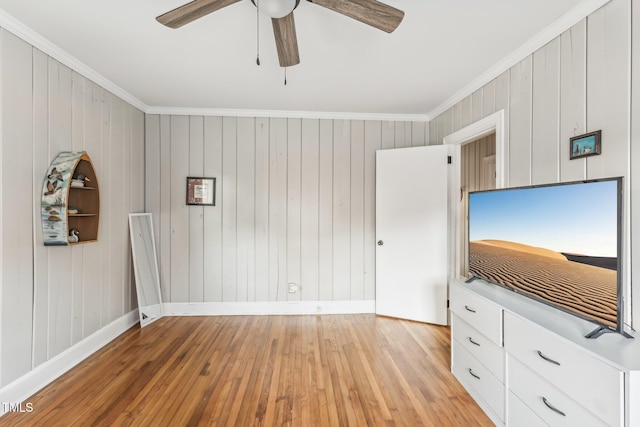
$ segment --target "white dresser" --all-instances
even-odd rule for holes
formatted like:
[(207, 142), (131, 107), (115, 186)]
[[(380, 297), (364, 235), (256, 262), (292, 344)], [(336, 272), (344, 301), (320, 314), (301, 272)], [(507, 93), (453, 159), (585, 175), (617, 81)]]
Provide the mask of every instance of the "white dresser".
[(640, 338), (627, 339), (617, 334), (606, 334), (594, 340), (583, 338), (587, 333), (594, 329), (596, 325), (481, 280), (468, 284), (461, 280), (453, 280), (450, 289), (452, 352), (452, 372), (496, 425), (519, 426), (609, 426), (640, 427)]

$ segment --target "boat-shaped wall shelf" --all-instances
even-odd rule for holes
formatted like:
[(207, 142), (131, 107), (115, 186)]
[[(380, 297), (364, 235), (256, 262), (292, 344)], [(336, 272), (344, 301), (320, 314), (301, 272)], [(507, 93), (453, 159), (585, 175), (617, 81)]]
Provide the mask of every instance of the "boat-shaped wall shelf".
[(100, 199), (98, 182), (93, 165), (88, 155), (83, 151), (77, 152), (60, 152), (51, 164), (44, 181), (42, 196), (42, 214), (43, 238), (45, 246), (65, 246), (75, 244), (94, 242), (98, 240), (99, 219), (100, 211)]

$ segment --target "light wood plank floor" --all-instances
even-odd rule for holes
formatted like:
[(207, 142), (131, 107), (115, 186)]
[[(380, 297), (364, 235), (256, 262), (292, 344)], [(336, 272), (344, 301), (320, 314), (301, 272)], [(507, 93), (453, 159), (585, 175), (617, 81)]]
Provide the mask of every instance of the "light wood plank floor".
[(189, 317), (169, 317), (161, 319), (142, 330), (136, 326), (29, 399), (33, 406), (32, 413), (10, 413), (0, 419), (0, 425), (21, 426), (125, 426), (194, 426), (198, 425), (237, 426), (486, 426), (493, 425), (450, 373), (450, 339), (449, 328), (368, 315)]

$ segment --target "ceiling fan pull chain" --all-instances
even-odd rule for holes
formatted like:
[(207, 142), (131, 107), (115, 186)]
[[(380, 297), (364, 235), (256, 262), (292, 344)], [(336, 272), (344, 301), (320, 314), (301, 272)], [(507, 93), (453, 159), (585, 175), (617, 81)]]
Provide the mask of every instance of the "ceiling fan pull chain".
[(259, 45), (259, 12), (260, 8), (259, 7), (259, 0), (256, 0), (256, 25), (257, 31), (256, 29), (257, 49), (257, 54), (256, 63), (259, 67), (260, 65), (259, 52), (260, 43)]
[(284, 84), (286, 87), (287, 83), (287, 79), (286, 75), (287, 67), (284, 67)]

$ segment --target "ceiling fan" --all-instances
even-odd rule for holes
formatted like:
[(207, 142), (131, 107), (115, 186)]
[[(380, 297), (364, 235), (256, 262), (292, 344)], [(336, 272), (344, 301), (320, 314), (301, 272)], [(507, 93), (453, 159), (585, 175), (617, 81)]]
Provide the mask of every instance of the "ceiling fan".
[[(250, 0), (257, 6), (259, 11), (263, 12), (272, 18), (272, 22), (280, 66), (287, 67), (300, 63), (293, 11), (298, 5), (301, 0)], [(404, 12), (375, 0), (306, 0), (312, 3), (324, 7), (391, 34), (398, 27), (404, 16)], [(171, 28), (178, 28), (211, 13), (240, 1), (241, 0), (195, 0), (161, 15), (156, 18), (159, 23)]]

